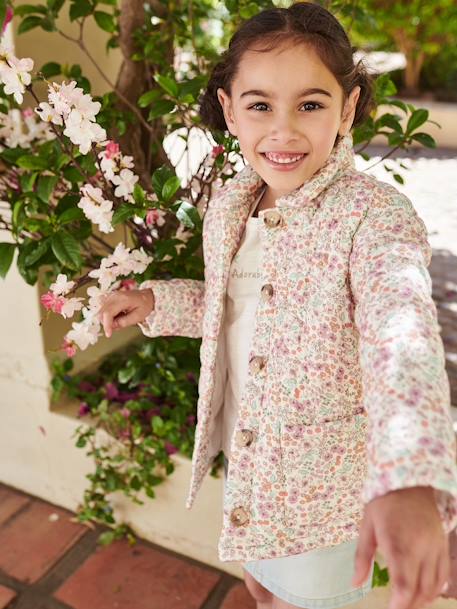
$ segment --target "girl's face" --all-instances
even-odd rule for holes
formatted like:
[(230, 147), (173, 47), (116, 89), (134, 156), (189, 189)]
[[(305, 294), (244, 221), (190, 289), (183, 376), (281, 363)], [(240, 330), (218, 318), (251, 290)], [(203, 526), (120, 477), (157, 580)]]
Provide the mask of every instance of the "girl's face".
[[(311, 46), (302, 44), (291, 47), (287, 46), (265, 53), (257, 53), (247, 49), (242, 57), (237, 74), (232, 84), (232, 96), (228, 96), (222, 88), (218, 88), (217, 93), (229, 131), (232, 135), (237, 137), (243, 157), (267, 183), (268, 198), (273, 201), (299, 187), (324, 165), (333, 149), (337, 134), (346, 135), (351, 128), (361, 87), (354, 87), (343, 109), (343, 91), (334, 76), (322, 62)], [(285, 165), (274, 165), (264, 156), (265, 152), (305, 153), (302, 159), (289, 167)]]

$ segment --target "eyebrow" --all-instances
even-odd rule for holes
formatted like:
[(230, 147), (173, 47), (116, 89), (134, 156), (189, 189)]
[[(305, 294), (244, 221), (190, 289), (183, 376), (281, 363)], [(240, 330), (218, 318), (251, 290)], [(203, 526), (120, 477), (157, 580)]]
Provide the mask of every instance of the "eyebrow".
[[(329, 91), (323, 89), (317, 88), (309, 88), (304, 90), (297, 95), (298, 98), (303, 97), (307, 95), (314, 94), (320, 94), (325, 95), (331, 98), (332, 96)], [(243, 97), (251, 95), (255, 95), (267, 98), (275, 97), (269, 93), (262, 90), (256, 89), (252, 89), (254, 90), (249, 90), (244, 92), (240, 95), (240, 99)]]

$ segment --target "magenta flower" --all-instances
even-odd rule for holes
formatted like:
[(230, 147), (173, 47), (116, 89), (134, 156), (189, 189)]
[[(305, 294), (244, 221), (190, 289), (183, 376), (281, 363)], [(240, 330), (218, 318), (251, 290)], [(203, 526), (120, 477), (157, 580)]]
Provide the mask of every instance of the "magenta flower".
[(178, 452), (178, 449), (171, 443), (167, 441), (165, 441), (164, 446), (167, 453), (169, 455), (173, 454)]
[(114, 383), (107, 383), (105, 386), (106, 398), (110, 400), (116, 400), (119, 396), (119, 391), (117, 387)]
[(218, 155), (223, 153), (225, 149), (226, 148), (222, 145), (217, 145), (219, 146), (214, 146), (212, 149), (212, 154), (213, 158), (217, 157)]
[(13, 10), (9, 5), (6, 10), (5, 20), (4, 21), (2, 27), (1, 34), (3, 34), (7, 26), (11, 21), (14, 15)]
[(85, 402), (81, 402), (80, 405), (78, 413), (78, 416), (82, 417), (83, 416), (84, 416), (90, 412), (90, 408), (88, 404)]

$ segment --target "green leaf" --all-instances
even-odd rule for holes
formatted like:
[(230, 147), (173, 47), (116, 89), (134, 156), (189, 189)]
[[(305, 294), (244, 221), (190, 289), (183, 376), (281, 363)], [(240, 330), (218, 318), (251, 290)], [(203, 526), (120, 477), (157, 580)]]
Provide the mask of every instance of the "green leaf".
[(24, 258), (25, 266), (31, 266), (37, 262), (49, 249), (50, 245), (50, 239), (46, 238), (38, 242), (35, 249), (29, 254)]
[(102, 11), (94, 11), (94, 17), (97, 24), (101, 29), (110, 33), (115, 32), (116, 28), (116, 23), (114, 19), (113, 15)]
[(43, 24), (43, 18), (38, 16), (33, 15), (25, 18), (19, 25), (18, 30), (18, 34), (24, 33), (30, 30)]
[(24, 193), (33, 191), (34, 184), (39, 174), (37, 173), (24, 173), (20, 176), (20, 180), (19, 180), (21, 188)]
[(8, 271), (12, 263), (16, 246), (15, 244), (5, 243), (0, 243), (0, 277), (5, 278)]
[(73, 166), (69, 166), (64, 169), (63, 174), (65, 178), (71, 182), (76, 183), (84, 181), (85, 179), (84, 175), (75, 167)]
[(47, 16), (47, 8), (42, 5), (35, 5), (23, 4), (25, 5), (18, 6), (14, 8), (14, 14), (17, 16), (21, 16), (28, 15), (34, 13), (39, 13)]
[(6, 0), (0, 0), (0, 23), (3, 24), (5, 20), (6, 16), (6, 12), (7, 8)]
[(180, 187), (182, 185), (178, 176), (173, 176), (166, 181), (162, 189), (162, 196), (165, 201), (169, 201), (174, 195)]
[(393, 176), (395, 180), (401, 184), (404, 184), (404, 180), (402, 176), (400, 174), (394, 173)]
[(162, 91), (158, 88), (157, 88), (147, 92), (140, 96), (137, 103), (142, 108), (146, 107), (151, 104), (162, 96)]
[(52, 11), (55, 16), (57, 16), (65, 2), (65, 0), (47, 0), (47, 5)]
[(162, 99), (157, 101), (151, 109), (149, 113), (148, 118), (150, 120), (163, 116), (171, 112), (175, 107), (175, 103), (171, 101)]
[(48, 161), (41, 157), (33, 155), (25, 155), (19, 157), (16, 162), (18, 166), (24, 169), (31, 170), (44, 170), (48, 168)]
[(162, 88), (162, 89), (172, 97), (176, 98), (178, 95), (178, 86), (177, 82), (173, 79), (169, 77), (158, 74), (154, 74), (154, 79)]
[(399, 121), (399, 117), (395, 115), (387, 113), (381, 116), (375, 123), (376, 127), (388, 126), (396, 132), (403, 133), (402, 127)]
[(90, 15), (92, 12), (93, 8), (91, 4), (88, 0), (74, 0), (70, 8), (70, 20), (73, 21), (80, 17), (84, 17)]
[(53, 192), (55, 187), (59, 180), (59, 176), (40, 176), (37, 186), (37, 195), (43, 202), (48, 203), (50, 196)]
[(48, 78), (60, 75), (61, 73), (61, 66), (59, 63), (53, 62), (48, 62), (42, 66), (40, 71), (42, 72), (45, 78)]
[(79, 208), (71, 208), (66, 210), (59, 216), (57, 220), (59, 225), (62, 225), (75, 221), (85, 220), (85, 216), (83, 210)]
[(408, 109), (406, 104), (402, 101), (397, 99), (391, 99), (390, 101), (389, 99), (389, 104), (401, 108), (406, 114), (408, 113)]
[(413, 135), (412, 134), (412, 139), (417, 141), (421, 143), (423, 145), (430, 148), (436, 148), (436, 142), (434, 138), (428, 134), (424, 132), (420, 132)]
[(426, 122), (429, 116), (429, 111), (425, 109), (421, 108), (421, 109), (414, 110), (408, 121), (406, 132), (407, 134), (411, 134), (413, 131)]
[(127, 220), (136, 215), (137, 211), (136, 207), (130, 204), (126, 205), (122, 205), (115, 210), (113, 214), (112, 223), (113, 227)]
[(7, 162), (14, 165), (17, 164), (18, 159), (24, 155), (29, 150), (18, 147), (10, 149), (6, 148), (0, 152), (0, 157)]
[(80, 247), (78, 242), (71, 234), (64, 230), (61, 230), (54, 234), (51, 239), (51, 246), (54, 254), (61, 264), (75, 270), (79, 270), (82, 265), (82, 260), (80, 252)]
[(143, 206), (145, 202), (145, 192), (143, 188), (137, 183), (134, 185), (133, 196), (134, 200), (137, 205), (139, 206)]
[(182, 201), (180, 206), (176, 212), (176, 217), (187, 227), (193, 229), (201, 225), (201, 219), (197, 209), (195, 206), (186, 201)]
[(152, 185), (157, 197), (161, 197), (164, 186), (169, 178), (176, 177), (174, 172), (166, 165), (162, 165), (162, 166), (155, 170), (153, 174), (151, 179)]

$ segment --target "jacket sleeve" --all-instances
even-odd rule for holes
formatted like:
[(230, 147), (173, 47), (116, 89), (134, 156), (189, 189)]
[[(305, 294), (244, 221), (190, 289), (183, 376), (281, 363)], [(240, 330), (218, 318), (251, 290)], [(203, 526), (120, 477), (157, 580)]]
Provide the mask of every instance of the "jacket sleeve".
[(205, 289), (203, 280), (174, 278), (167, 280), (146, 280), (140, 284), (139, 289), (152, 289), (155, 300), (154, 310), (146, 317), (144, 321), (137, 324), (145, 335), (149, 337), (164, 336), (183, 336), (193, 338), (198, 338), (202, 336), (202, 325), (204, 306), (204, 295)]
[(350, 284), (355, 305), (354, 316), (359, 335), (359, 357), (362, 375), (364, 405), (368, 413), (369, 424), (367, 449), (368, 469), (362, 492), (362, 501), (366, 503), (392, 490), (416, 486), (432, 486), (435, 490), (435, 497), (444, 529), (448, 534), (457, 524), (457, 487), (456, 442), (450, 407), (450, 386), (445, 367), (445, 355), (432, 294), (432, 283), (428, 268), (432, 254), (425, 225), (406, 196), (397, 191), (395, 195), (383, 200), (382, 204), (369, 209), (354, 235), (350, 260)]

